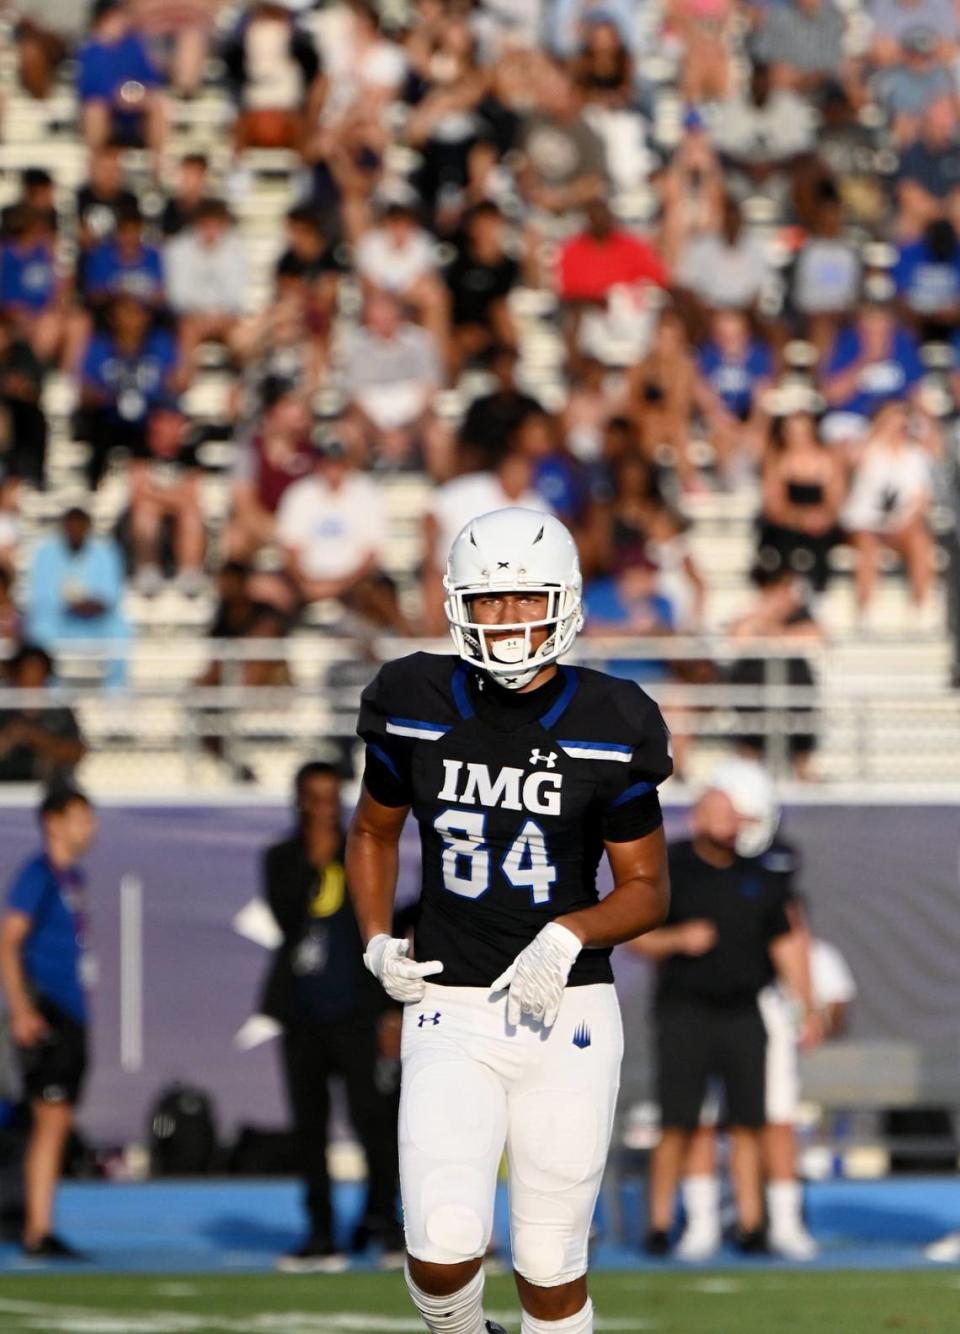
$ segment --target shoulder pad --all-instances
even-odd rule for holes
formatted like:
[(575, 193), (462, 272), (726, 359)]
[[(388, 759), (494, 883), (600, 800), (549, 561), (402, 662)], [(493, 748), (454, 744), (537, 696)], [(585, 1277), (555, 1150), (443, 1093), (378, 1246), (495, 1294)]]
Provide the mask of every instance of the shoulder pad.
[(419, 652), (384, 664), (363, 692), (358, 731), (364, 737), (381, 732), (390, 720), (394, 721), (389, 731), (401, 726), (406, 729), (398, 734), (416, 740), (416, 725), (420, 726), (426, 740), (431, 723), (445, 730), (457, 717), (451, 683), (452, 671), (459, 659), (453, 655), (439, 655)]

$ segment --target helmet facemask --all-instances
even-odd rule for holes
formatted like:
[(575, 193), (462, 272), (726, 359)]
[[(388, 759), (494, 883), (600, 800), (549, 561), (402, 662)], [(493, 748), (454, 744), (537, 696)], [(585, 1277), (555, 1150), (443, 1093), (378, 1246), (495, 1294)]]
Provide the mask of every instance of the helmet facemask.
[[(568, 651), (583, 623), (579, 592), (564, 584), (543, 583), (499, 588), (487, 581), (453, 587), (445, 579), (448, 595), (445, 604), (445, 611), (458, 654), (467, 662), (492, 676), (497, 683), (508, 689), (521, 689), (528, 684), (544, 669)], [(546, 615), (541, 619), (525, 622), (490, 624), (475, 621), (471, 607), (473, 597), (508, 593), (545, 596), (547, 600)], [(544, 642), (536, 649), (533, 643), (535, 631), (545, 628), (548, 632)]]

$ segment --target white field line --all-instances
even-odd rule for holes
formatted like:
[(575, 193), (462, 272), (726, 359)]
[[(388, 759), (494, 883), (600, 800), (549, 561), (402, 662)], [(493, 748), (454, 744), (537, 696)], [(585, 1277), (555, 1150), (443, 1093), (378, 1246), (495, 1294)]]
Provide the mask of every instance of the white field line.
[[(40, 1331), (61, 1334), (203, 1334), (204, 1330), (227, 1334), (422, 1334), (422, 1322), (416, 1317), (394, 1317), (361, 1312), (324, 1314), (303, 1312), (265, 1313), (236, 1318), (188, 1312), (157, 1312), (147, 1315), (134, 1315), (91, 1308), (0, 1298), (0, 1313), (19, 1318), (15, 1327), (23, 1331)], [(632, 1318), (601, 1318), (594, 1323), (597, 1330), (621, 1334), (640, 1334), (656, 1328), (651, 1322)], [(492, 1319), (516, 1321), (516, 1312), (487, 1312)]]

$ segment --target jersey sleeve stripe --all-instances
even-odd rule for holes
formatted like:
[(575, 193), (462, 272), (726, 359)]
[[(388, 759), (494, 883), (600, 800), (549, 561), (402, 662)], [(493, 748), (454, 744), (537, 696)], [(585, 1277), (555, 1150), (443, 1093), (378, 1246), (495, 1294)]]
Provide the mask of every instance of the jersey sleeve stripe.
[(607, 810), (613, 810), (634, 799), (655, 790), (655, 784), (645, 781), (641, 781), (632, 785), (616, 797), (608, 806)]
[(557, 743), (570, 758), (603, 760), (629, 763), (633, 753), (633, 747), (614, 743), (568, 739), (558, 739)]
[(382, 764), (398, 781), (402, 781), (400, 774), (394, 762), (386, 751), (378, 745), (374, 743), (369, 743), (367, 748), (368, 754), (372, 756)]
[(439, 740), (450, 730), (450, 726), (419, 720), (396, 717), (388, 717), (385, 727), (386, 733), (423, 740)]

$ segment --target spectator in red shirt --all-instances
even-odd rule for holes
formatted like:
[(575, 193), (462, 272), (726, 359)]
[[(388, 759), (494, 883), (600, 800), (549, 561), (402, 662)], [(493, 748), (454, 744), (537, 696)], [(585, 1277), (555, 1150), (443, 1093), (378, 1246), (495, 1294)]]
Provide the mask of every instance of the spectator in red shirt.
[(616, 286), (645, 283), (667, 288), (670, 283), (670, 275), (662, 258), (649, 242), (617, 226), (611, 210), (603, 198), (597, 196), (586, 206), (587, 230), (573, 237), (562, 246), (559, 256), (557, 278), (558, 293), (567, 310), (566, 330), (571, 356), (575, 358), (580, 319), (586, 306), (605, 306), (609, 292)]
[(290, 485), (311, 473), (315, 463), (310, 438), (310, 418), (306, 402), (293, 383), (269, 376), (263, 387), (264, 415), (245, 448), (239, 450), (231, 489), (232, 511), (226, 534), (225, 545), (229, 558), (241, 561), (250, 560), (263, 548), (275, 540), (275, 515), (282, 496)]

